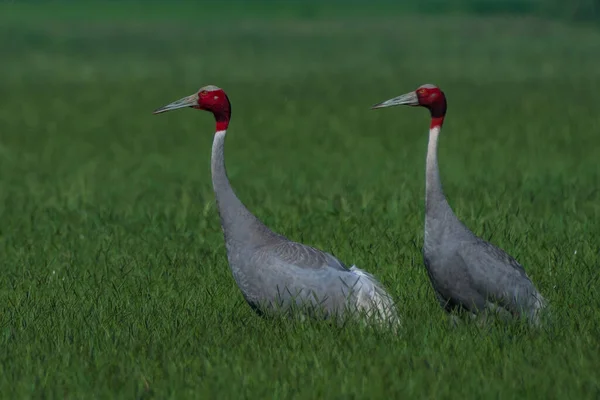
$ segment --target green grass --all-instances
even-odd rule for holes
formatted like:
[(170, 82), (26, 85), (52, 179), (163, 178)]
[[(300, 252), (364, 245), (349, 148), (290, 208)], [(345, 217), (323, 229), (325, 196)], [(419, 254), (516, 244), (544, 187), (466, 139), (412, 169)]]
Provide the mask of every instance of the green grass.
[[(0, 391), (5, 398), (223, 398), (596, 398), (600, 395), (599, 260), (600, 214), (599, 31), (533, 19), (384, 15), (366, 18), (342, 14), (321, 19), (239, 17), (234, 23), (224, 18), (125, 18), (88, 21), (14, 18), (0, 18)], [(338, 329), (322, 323), (298, 324), (260, 319), (247, 307), (230, 274), (210, 181), (209, 158), (214, 122), (209, 114), (187, 110), (152, 117), (151, 110), (190, 93), (207, 83), (224, 87), (233, 103), (233, 118), (227, 143), (227, 163), (232, 184), (249, 209), (279, 233), (326, 250), (377, 275), (397, 300), (405, 325), (398, 335), (350, 325)], [(449, 113), (440, 144), (440, 166), (446, 194), (457, 215), (476, 233), (504, 248), (521, 262), (553, 307), (552, 321), (538, 332), (518, 325), (482, 327), (469, 323), (451, 330), (435, 300), (422, 263), (424, 172), (428, 119), (426, 111), (406, 108), (370, 111), (369, 106), (428, 82), (440, 85), (449, 98)]]

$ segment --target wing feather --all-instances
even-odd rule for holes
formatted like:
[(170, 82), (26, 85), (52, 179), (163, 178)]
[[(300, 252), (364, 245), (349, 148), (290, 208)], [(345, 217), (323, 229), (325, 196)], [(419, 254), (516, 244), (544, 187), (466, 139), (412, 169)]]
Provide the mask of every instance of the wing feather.
[(479, 238), (477, 241), (468, 243), (460, 247), (457, 253), (469, 272), (470, 277), (478, 292), (485, 297), (490, 296), (504, 304), (522, 301), (536, 292), (532, 282), (527, 275), (522, 265), (517, 262), (514, 258), (499, 248)]
[(314, 269), (331, 268), (342, 271), (348, 271), (348, 269), (342, 262), (332, 255), (328, 253), (312, 247), (300, 243), (289, 241), (282, 241), (269, 247), (271, 256), (276, 258), (283, 263), (293, 265), (301, 268)]

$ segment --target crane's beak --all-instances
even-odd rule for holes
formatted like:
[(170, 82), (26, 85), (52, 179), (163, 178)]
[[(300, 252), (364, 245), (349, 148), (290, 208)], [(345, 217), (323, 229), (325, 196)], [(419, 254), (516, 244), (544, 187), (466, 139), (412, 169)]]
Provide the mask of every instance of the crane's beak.
[(157, 114), (182, 108), (189, 107), (198, 106), (198, 97), (197, 93), (192, 95), (188, 96), (173, 102), (169, 104), (159, 108), (153, 111), (153, 114)]
[(377, 104), (373, 105), (370, 109), (376, 109), (388, 107), (401, 105), (418, 106), (419, 104), (417, 93), (413, 91)]

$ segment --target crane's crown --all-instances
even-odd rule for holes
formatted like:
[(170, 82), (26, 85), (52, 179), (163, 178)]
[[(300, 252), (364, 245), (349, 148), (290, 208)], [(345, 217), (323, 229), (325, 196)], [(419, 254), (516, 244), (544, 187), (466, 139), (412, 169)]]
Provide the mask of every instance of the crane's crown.
[(214, 85), (205, 85), (207, 86), (201, 87), (198, 91), (198, 93), (203, 92), (207, 92), (222, 91), (222, 89)]

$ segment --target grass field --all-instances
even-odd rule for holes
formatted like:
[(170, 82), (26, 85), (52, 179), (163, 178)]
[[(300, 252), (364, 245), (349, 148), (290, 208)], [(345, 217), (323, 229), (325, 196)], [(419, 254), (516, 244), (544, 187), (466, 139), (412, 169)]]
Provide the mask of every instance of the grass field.
[[(600, 31), (531, 18), (409, 15), (387, 11), (365, 17), (343, 12), (318, 16), (268, 13), (262, 16), (211, 9), (207, 14), (185, 7), (155, 8), (151, 18), (113, 8), (115, 18), (100, 8), (78, 16), (40, 5), (31, 19), (18, 2), (1, 4), (0, 25), (0, 392), (4, 398), (361, 398), (520, 398), (598, 398), (600, 394), (600, 253), (600, 113)], [(214, 124), (209, 114), (188, 110), (152, 117), (152, 110), (210, 83), (226, 89), (234, 107), (227, 145), (227, 164), (232, 184), (249, 209), (277, 232), (328, 251), (377, 275), (397, 300), (405, 325), (398, 335), (355, 326), (335, 328), (323, 323), (298, 324), (260, 319), (246, 305), (230, 274), (210, 180), (210, 149)], [(440, 145), (440, 166), (446, 194), (456, 213), (473, 231), (515, 255), (552, 305), (552, 320), (538, 331), (516, 325), (483, 327), (468, 323), (451, 330), (432, 293), (422, 262), (424, 174), (428, 116), (424, 110), (397, 108), (370, 112), (370, 105), (414, 89), (422, 83), (437, 83), (448, 95), (449, 111)]]

